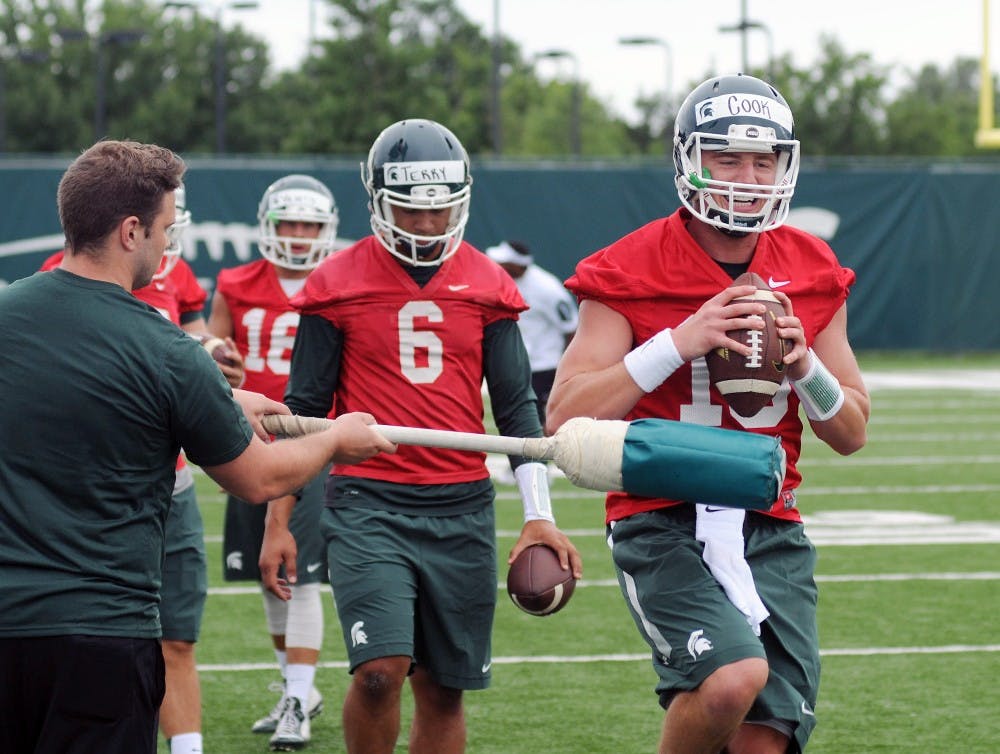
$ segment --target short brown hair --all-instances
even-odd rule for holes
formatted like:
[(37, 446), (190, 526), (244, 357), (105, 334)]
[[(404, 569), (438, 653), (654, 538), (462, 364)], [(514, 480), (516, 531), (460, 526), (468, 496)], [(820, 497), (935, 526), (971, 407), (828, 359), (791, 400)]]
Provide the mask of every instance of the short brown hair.
[(128, 141), (102, 140), (83, 152), (69, 167), (60, 180), (57, 200), (60, 219), (66, 239), (67, 253), (96, 248), (124, 218), (135, 215), (147, 230), (161, 208), (164, 194), (179, 188), (186, 167), (182, 159), (170, 150), (159, 146)]

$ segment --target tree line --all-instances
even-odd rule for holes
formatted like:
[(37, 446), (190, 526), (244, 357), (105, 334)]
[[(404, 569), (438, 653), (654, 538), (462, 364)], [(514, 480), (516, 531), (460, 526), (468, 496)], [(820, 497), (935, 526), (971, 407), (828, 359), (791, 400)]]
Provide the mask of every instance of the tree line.
[[(0, 0), (0, 150), (9, 153), (74, 153), (106, 135), (158, 143), (185, 154), (361, 155), (384, 125), (414, 114), (447, 123), (473, 155), (494, 156), (492, 40), (485, 31), (464, 16), (452, 0), (329, 0), (331, 33), (311, 48), (297, 70), (274, 72), (267, 43), (238, 25), (222, 28), (210, 5), (181, 6), (149, 0)], [(773, 82), (786, 97), (796, 117), (796, 131), (807, 138), (808, 156), (957, 157), (983, 154), (973, 146), (978, 110), (979, 64), (975, 57), (959, 58), (945, 69), (929, 64), (914, 72), (879, 64), (869, 53), (849, 55), (835, 38), (824, 37), (813, 62), (797, 68), (788, 54), (751, 73)], [(500, 39), (502, 157), (562, 157), (573, 151), (571, 117), (579, 117), (579, 147), (582, 157), (636, 157), (661, 154), (674, 114), (660, 95), (638, 99), (639, 124), (630, 124), (589, 93), (586, 83), (543, 79), (515, 41)], [(224, 99), (220, 103), (217, 76), (224, 70)]]

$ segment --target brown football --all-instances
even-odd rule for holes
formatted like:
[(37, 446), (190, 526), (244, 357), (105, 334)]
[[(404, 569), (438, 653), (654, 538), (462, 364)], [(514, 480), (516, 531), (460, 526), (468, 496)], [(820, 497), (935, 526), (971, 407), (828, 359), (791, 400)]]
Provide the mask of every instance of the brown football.
[(573, 593), (576, 582), (571, 570), (563, 570), (560, 565), (557, 553), (545, 544), (537, 544), (524, 549), (511, 564), (507, 576), (507, 588), (509, 596), (516, 606), (530, 614), (540, 616), (550, 615), (557, 612), (565, 606)]
[(705, 355), (710, 381), (737, 415), (751, 417), (770, 404), (785, 376), (785, 365), (782, 360), (790, 346), (788, 342), (778, 336), (775, 318), (784, 315), (784, 308), (765, 281), (755, 273), (745, 273), (734, 281), (733, 285), (753, 284), (759, 289), (750, 297), (741, 297), (733, 301), (753, 300), (764, 304), (766, 308), (764, 315), (765, 327), (761, 330), (747, 329), (728, 331), (729, 337), (752, 347), (752, 354), (747, 357), (726, 348), (717, 348)]
[(212, 336), (197, 336), (203, 347), (212, 357), (217, 363), (229, 366), (236, 366), (237, 362), (228, 357), (228, 348), (224, 339)]

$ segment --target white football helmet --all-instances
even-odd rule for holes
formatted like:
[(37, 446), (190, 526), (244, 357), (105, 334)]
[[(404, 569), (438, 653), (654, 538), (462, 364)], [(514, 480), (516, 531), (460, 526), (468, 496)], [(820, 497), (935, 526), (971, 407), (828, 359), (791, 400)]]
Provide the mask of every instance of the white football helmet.
[[(374, 235), (389, 252), (406, 263), (416, 266), (437, 266), (458, 251), (468, 221), (471, 193), (470, 163), (466, 150), (451, 131), (437, 122), (423, 119), (408, 119), (396, 123), (383, 130), (371, 147), (366, 163), (361, 164), (362, 180), (370, 198), (371, 224)], [(441, 236), (418, 236), (403, 230), (396, 224), (394, 208), (418, 210), (447, 209), (450, 213), (446, 231)], [(433, 259), (426, 258), (437, 249), (443, 243), (441, 253)]]
[[(675, 182), (681, 202), (696, 217), (731, 234), (761, 232), (778, 227), (785, 222), (795, 188), (800, 160), (799, 142), (794, 138), (793, 116), (784, 98), (774, 87), (756, 78), (741, 74), (715, 77), (704, 82), (692, 91), (680, 106), (675, 122), (673, 156), (676, 171)], [(774, 184), (746, 184), (715, 180), (702, 165), (702, 151), (775, 153), (779, 159)], [(735, 210), (734, 200), (746, 198), (765, 199), (764, 207), (749, 214)], [(719, 202), (720, 197), (726, 199), (724, 208)]]
[(191, 212), (186, 209), (186, 195), (185, 188), (183, 183), (174, 191), (176, 216), (175, 223), (168, 228), (167, 233), (169, 244), (164, 254), (157, 272), (153, 275), (152, 280), (161, 280), (167, 277), (174, 268), (179, 260), (183, 250), (182, 242), (185, 231), (192, 223)]
[[(328, 188), (321, 182), (307, 175), (293, 174), (277, 180), (266, 189), (259, 204), (258, 215), (260, 239), (259, 248), (262, 256), (275, 265), (292, 270), (312, 270), (334, 251), (339, 217), (334, 197)], [(318, 236), (314, 239), (278, 235), (277, 226), (282, 221), (318, 223), (320, 227)], [(293, 246), (309, 246), (305, 252), (294, 251)]]

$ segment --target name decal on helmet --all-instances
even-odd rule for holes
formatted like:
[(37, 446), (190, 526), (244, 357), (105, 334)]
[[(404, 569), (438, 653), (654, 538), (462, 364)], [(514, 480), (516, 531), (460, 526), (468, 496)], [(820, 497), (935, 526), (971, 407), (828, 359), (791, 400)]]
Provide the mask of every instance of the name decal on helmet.
[(706, 99), (698, 103), (695, 108), (697, 126), (719, 118), (745, 116), (771, 121), (787, 131), (793, 130), (793, 119), (790, 109), (777, 100), (752, 94), (729, 94)]
[(465, 163), (460, 160), (435, 162), (407, 162), (385, 163), (383, 169), (384, 185), (413, 185), (430, 183), (443, 184), (460, 184), (466, 181)]

